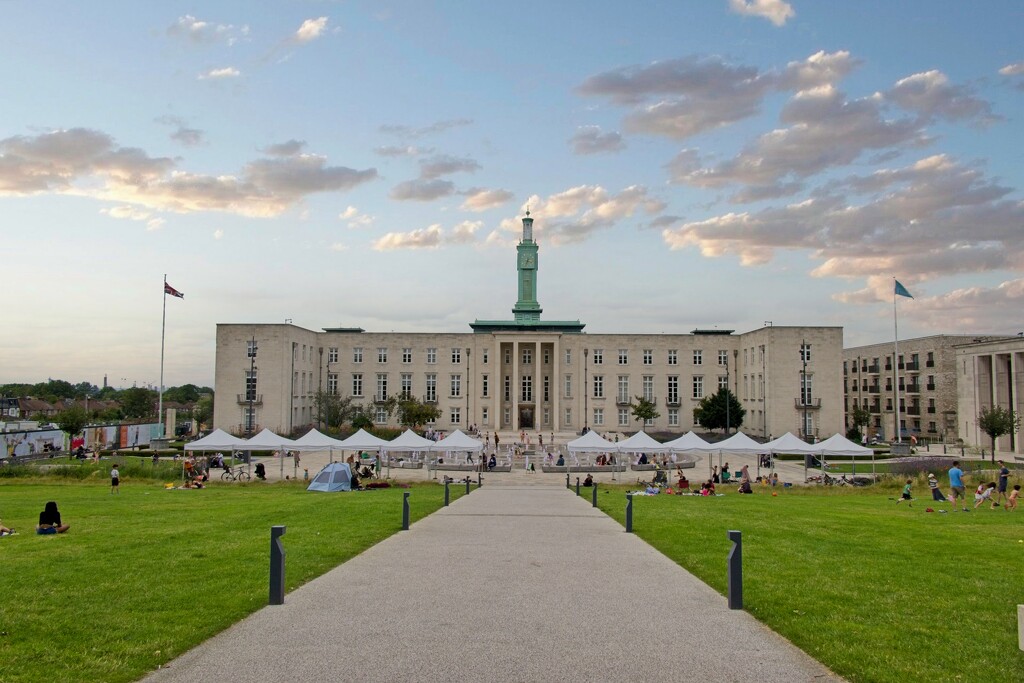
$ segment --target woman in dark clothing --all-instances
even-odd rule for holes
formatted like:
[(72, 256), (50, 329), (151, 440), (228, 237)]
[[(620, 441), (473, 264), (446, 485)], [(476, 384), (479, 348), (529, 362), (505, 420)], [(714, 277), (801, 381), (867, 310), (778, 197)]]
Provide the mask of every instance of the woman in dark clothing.
[(40, 514), (37, 529), (37, 534), (43, 535), (63, 533), (67, 532), (70, 528), (70, 524), (63, 524), (61, 518), (56, 501), (51, 501), (46, 503), (44, 510)]

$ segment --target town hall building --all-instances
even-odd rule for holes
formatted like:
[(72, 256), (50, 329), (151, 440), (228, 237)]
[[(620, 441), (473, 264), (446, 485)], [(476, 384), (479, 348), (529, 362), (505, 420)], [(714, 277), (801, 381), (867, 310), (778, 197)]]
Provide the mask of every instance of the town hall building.
[(778, 436), (788, 431), (810, 438), (825, 438), (844, 429), (843, 328), (770, 326), (738, 334), (729, 330), (697, 329), (688, 334), (589, 334), (581, 321), (545, 320), (538, 298), (539, 245), (533, 238), (533, 219), (527, 211), (517, 249), (518, 297), (509, 320), (475, 320), (464, 333), (369, 332), (356, 326), (310, 330), (290, 324), (217, 324), (214, 426), (239, 434), (266, 428), (284, 434), (318, 422), (313, 396), (323, 390), (371, 408), (377, 424), (397, 426), (396, 417), (381, 406), (389, 396), (405, 394), (437, 405), (442, 414), (434, 426), (444, 432), (476, 425), (480, 431), (572, 435), (588, 427), (603, 433), (635, 432), (642, 427), (632, 416), (630, 406), (639, 395), (655, 403), (660, 416), (643, 426), (647, 431), (682, 433), (696, 428), (692, 411), (706, 395), (728, 385), (746, 411), (741, 430), (754, 437)]

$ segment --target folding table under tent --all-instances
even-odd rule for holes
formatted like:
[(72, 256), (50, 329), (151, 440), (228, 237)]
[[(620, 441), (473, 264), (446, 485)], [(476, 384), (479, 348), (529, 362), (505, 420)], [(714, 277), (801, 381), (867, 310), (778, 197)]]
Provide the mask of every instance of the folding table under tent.
[[(379, 452), (387, 446), (388, 442), (365, 431), (361, 427), (359, 430), (341, 442), (341, 448), (345, 450), (361, 452), (366, 451)], [(361, 458), (359, 464), (362, 464)]]
[[(598, 453), (617, 453), (617, 444), (607, 440), (602, 437), (594, 430), (590, 430), (584, 435), (566, 444), (566, 448), (570, 455), (572, 455), (578, 466), (579, 463), (577, 453), (583, 453), (591, 454)], [(613, 477), (618, 468), (618, 464), (613, 469)]]
[[(232, 452), (243, 445), (245, 441), (226, 432), (218, 428), (205, 437), (189, 443), (184, 446), (184, 451), (196, 451), (203, 452), (227, 450)], [(182, 476), (184, 479), (184, 470), (185, 464), (183, 459), (182, 464)]]
[(646, 432), (640, 431), (623, 441), (614, 444), (616, 450), (620, 453), (665, 453), (672, 450), (649, 436)]
[[(391, 461), (390, 453), (397, 451), (407, 451), (413, 453), (413, 460), (418, 462), (417, 458), (421, 452), (429, 451), (430, 447), (434, 445), (435, 442), (418, 435), (410, 429), (408, 429), (397, 437), (388, 442), (384, 450), (388, 454), (387, 461), (390, 469)], [(422, 467), (422, 462), (418, 464)]]
[(433, 452), (443, 452), (447, 453), (456, 452), (479, 453), (483, 450), (484, 446), (482, 442), (474, 438), (467, 435), (460, 430), (456, 430), (444, 438), (431, 444), (428, 449)]
[(667, 447), (674, 457), (680, 455), (687, 459), (691, 466), (695, 466), (697, 461), (696, 454), (706, 453), (710, 444), (692, 431), (690, 431), (678, 438), (663, 444), (663, 446)]
[(764, 449), (773, 454), (781, 453), (792, 454), (800, 454), (804, 455), (805, 475), (806, 480), (806, 470), (810, 463), (809, 462), (807, 456), (813, 456), (819, 454), (819, 445), (810, 444), (789, 432), (786, 433), (774, 440), (764, 444)]
[(321, 491), (330, 492), (351, 490), (351, 467), (346, 463), (338, 462), (328, 463), (315, 477), (307, 488), (307, 491)]
[[(719, 457), (719, 467), (722, 467), (722, 457), (723, 453), (747, 454), (757, 454), (765, 452), (765, 445), (757, 442), (741, 432), (740, 431), (728, 438), (718, 442), (708, 444), (707, 448), (699, 449), (703, 452), (718, 453)], [(712, 467), (711, 458), (709, 460), (709, 471)]]

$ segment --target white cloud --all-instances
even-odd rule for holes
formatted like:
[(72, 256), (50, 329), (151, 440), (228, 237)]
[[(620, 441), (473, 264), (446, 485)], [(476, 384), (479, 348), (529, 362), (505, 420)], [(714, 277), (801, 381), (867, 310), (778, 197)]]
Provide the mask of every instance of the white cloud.
[(175, 130), (169, 134), (170, 139), (186, 147), (194, 147), (203, 144), (205, 135), (203, 131), (198, 129), (189, 127), (187, 122), (183, 119), (177, 116), (165, 115), (154, 120), (161, 124), (175, 127)]
[(480, 212), (499, 207), (505, 204), (513, 198), (513, 194), (507, 190), (501, 189), (470, 188), (461, 194), (467, 197), (460, 208), (469, 211)]
[(382, 146), (375, 148), (374, 152), (381, 156), (390, 157), (414, 157), (433, 153), (433, 148), (422, 148), (411, 146)]
[[(536, 218), (534, 233), (537, 238), (552, 244), (561, 244), (584, 241), (595, 232), (608, 229), (640, 212), (654, 215), (664, 210), (665, 204), (649, 195), (646, 186), (631, 186), (614, 195), (600, 186), (590, 185), (571, 188), (543, 199), (535, 195), (530, 197), (523, 206), (524, 211), (527, 205)], [(501, 228), (510, 233), (517, 233), (521, 228), (520, 220), (511, 218), (502, 221)]]
[(224, 237), (224, 233), (223, 229), (218, 229), (213, 232), (213, 238), (216, 240), (220, 240)]
[(290, 157), (300, 154), (306, 145), (305, 141), (290, 139), (287, 141), (270, 145), (263, 150), (266, 154), (273, 156), (281, 156)]
[(297, 42), (304, 43), (314, 40), (322, 35), (327, 27), (328, 17), (324, 16), (314, 19), (306, 19), (294, 35), (294, 38)]
[(156, 217), (158, 218), (153, 218), (147, 221), (146, 227), (147, 231), (155, 231), (161, 229), (166, 222), (164, 218)]
[(970, 88), (950, 84), (948, 77), (940, 71), (932, 70), (927, 72), (914, 74), (898, 81), (895, 86), (885, 93), (886, 99), (909, 111), (914, 112), (928, 119), (942, 118), (954, 121), (971, 120), (983, 125), (996, 121), (989, 103), (974, 96)]
[(423, 127), (414, 127), (398, 124), (386, 124), (379, 127), (381, 133), (392, 135), (402, 138), (416, 139), (444, 132), (453, 128), (467, 126), (471, 124), (473, 120), (467, 119), (451, 119), (449, 120), (441, 120)]
[[(769, 262), (777, 249), (808, 250), (819, 263), (811, 272), (817, 277), (865, 278), (869, 281), (879, 273), (902, 274), (908, 283), (958, 274), (1024, 269), (1024, 202), (1008, 199), (1011, 189), (998, 185), (975, 168), (964, 166), (940, 154), (904, 167), (848, 178), (820, 190), (814, 198), (754, 212), (727, 213), (662, 231), (663, 239), (672, 250), (695, 247), (711, 258), (733, 253), (746, 265)], [(868, 195), (860, 204), (847, 200), (847, 194)]]
[(241, 75), (241, 72), (236, 68), (228, 66), (229, 67), (216, 68), (200, 73), (197, 77), (198, 80), (214, 80), (230, 78), (235, 78)]
[(112, 218), (139, 221), (144, 221), (150, 219), (152, 215), (151, 212), (129, 205), (119, 206), (101, 209), (100, 213), (110, 216)]
[(367, 227), (373, 224), (375, 217), (360, 213), (356, 207), (352, 206), (348, 206), (345, 211), (339, 213), (339, 219), (347, 222), (347, 226), (352, 229)]
[(1024, 62), (1015, 63), (1009, 64), (999, 69), (999, 74), (1006, 76), (1024, 75)]
[(357, 170), (341, 166), (328, 166), (324, 157), (309, 154), (259, 159), (247, 163), (238, 175), (203, 175), (177, 169), (177, 161), (169, 158), (152, 158), (140, 149), (118, 147), (110, 136), (99, 131), (79, 128), (49, 132), (32, 137), (16, 136), (0, 140), (0, 194), (26, 195), (45, 192), (83, 195), (145, 207), (179, 212), (222, 211), (251, 216), (276, 216), (311, 193), (344, 191), (377, 178), (376, 169)]
[(247, 37), (250, 31), (248, 25), (236, 26), (229, 24), (220, 24), (200, 20), (190, 15), (184, 15), (168, 27), (166, 31), (169, 36), (183, 39), (194, 44), (211, 44), (221, 42), (230, 46)]
[(331, 251), (340, 252), (348, 250), (348, 246), (344, 244), (339, 242), (335, 242), (330, 245), (329, 248)]
[(450, 181), (438, 179), (429, 180), (419, 179), (401, 182), (393, 188), (389, 194), (390, 198), (402, 201), (431, 201), (443, 197), (452, 195), (455, 191), (454, 184)]
[(426, 179), (434, 179), (457, 172), (474, 172), (482, 168), (475, 160), (467, 158), (459, 158), (448, 155), (437, 155), (420, 161), (420, 177)]
[(767, 19), (776, 26), (783, 26), (787, 20), (796, 15), (790, 4), (781, 0), (729, 0), (729, 6), (731, 11), (737, 14), (761, 17)]
[(389, 233), (374, 241), (372, 247), (378, 251), (386, 251), (402, 249), (434, 249), (447, 245), (463, 245), (476, 243), (476, 235), (483, 223), (479, 221), (463, 221), (447, 231), (439, 224), (433, 224), (423, 229), (418, 229), (407, 232), (395, 232)]
[(838, 83), (861, 63), (844, 50), (831, 53), (820, 51), (803, 60), (790, 62), (782, 71), (760, 71), (756, 67), (730, 64), (719, 57), (690, 56), (638, 66), (621, 67), (589, 77), (576, 89), (580, 94), (610, 98), (612, 102), (632, 107), (624, 121), (626, 129), (633, 132), (683, 139), (757, 115), (766, 95), (773, 91), (799, 91)]
[(580, 126), (569, 141), (574, 153), (583, 155), (607, 152), (616, 152), (626, 148), (620, 133), (614, 132), (603, 133), (599, 125)]

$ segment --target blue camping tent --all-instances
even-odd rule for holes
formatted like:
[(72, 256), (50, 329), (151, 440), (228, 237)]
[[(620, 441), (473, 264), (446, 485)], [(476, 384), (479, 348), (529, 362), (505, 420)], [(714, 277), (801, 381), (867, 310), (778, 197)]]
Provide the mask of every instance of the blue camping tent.
[(347, 463), (337, 462), (327, 464), (313, 479), (306, 491), (325, 491), (329, 492), (340, 491), (351, 491), (351, 472), (350, 467)]

